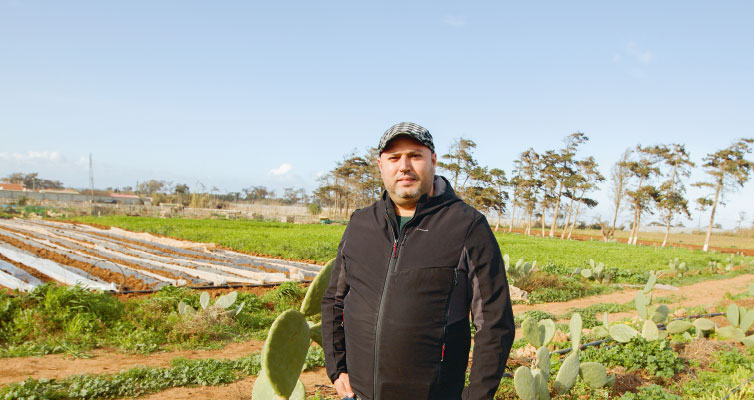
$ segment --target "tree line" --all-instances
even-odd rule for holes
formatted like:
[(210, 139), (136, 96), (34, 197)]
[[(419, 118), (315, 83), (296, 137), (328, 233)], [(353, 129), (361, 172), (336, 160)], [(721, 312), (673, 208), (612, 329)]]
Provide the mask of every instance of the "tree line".
[[(455, 140), (446, 153), (438, 156), (437, 171), (447, 177), (459, 197), (483, 213), (496, 215), (495, 230), (500, 229), (501, 217), (509, 210), (509, 232), (518, 220), (525, 234), (555, 237), (557, 232), (562, 240), (571, 238), (582, 211), (599, 205), (593, 195), (606, 180), (593, 156), (579, 156), (579, 147), (590, 139), (583, 133), (576, 132), (564, 137), (562, 147), (537, 153), (532, 147), (519, 154), (509, 175), (502, 169), (480, 165), (473, 155), (477, 145), (472, 139), (462, 137)], [(682, 216), (691, 217), (686, 189), (692, 170), (696, 166), (684, 144), (673, 143), (648, 146), (639, 145), (625, 150), (610, 170), (610, 196), (614, 212), (611, 221), (598, 221), (604, 240), (614, 240), (619, 215), (623, 209), (628, 209), (632, 216), (628, 243), (637, 244), (642, 217), (656, 213), (666, 229), (662, 247), (667, 244), (671, 226)], [(374, 202), (383, 190), (378, 168), (376, 148), (370, 148), (360, 154), (355, 151), (347, 155), (330, 171), (319, 179), (319, 185), (313, 194), (316, 202), (345, 218), (354, 210)], [(697, 210), (702, 212), (711, 207), (710, 220), (703, 250), (707, 250), (717, 208), (722, 202), (723, 195), (742, 187), (749, 181), (754, 163), (746, 157), (752, 152), (753, 138), (741, 138), (725, 148), (703, 156), (701, 165), (708, 179), (690, 184), (708, 190), (705, 195), (695, 200)]]

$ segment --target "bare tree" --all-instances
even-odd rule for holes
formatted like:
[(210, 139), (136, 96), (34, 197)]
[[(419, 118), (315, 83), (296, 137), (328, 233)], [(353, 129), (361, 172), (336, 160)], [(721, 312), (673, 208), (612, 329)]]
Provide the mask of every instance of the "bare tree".
[(633, 149), (629, 148), (624, 151), (624, 152), (619, 161), (612, 167), (611, 172), (612, 190), (611, 194), (613, 199), (615, 210), (611, 228), (609, 234), (610, 239), (614, 238), (617, 220), (621, 207), (622, 201), (626, 194), (627, 185), (631, 174), (628, 165)]
[(705, 171), (710, 177), (710, 181), (706, 182), (698, 182), (694, 184), (695, 186), (709, 189), (714, 191), (710, 220), (703, 249), (706, 253), (708, 249), (717, 206), (720, 201), (720, 197), (727, 191), (732, 191), (739, 187), (742, 187), (749, 180), (751, 172), (754, 167), (754, 162), (746, 159), (746, 155), (752, 152), (751, 146), (754, 142), (753, 138), (742, 138), (728, 147), (713, 153), (709, 154), (703, 158)]

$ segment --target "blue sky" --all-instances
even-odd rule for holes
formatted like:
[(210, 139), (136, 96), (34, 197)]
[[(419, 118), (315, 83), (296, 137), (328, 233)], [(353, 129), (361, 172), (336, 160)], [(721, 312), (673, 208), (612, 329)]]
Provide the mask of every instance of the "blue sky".
[[(135, 1), (125, 2), (0, 0), (0, 175), (34, 171), (77, 188), (88, 185), (88, 154), (93, 153), (96, 187), (134, 185), (139, 180), (158, 179), (235, 191), (254, 185), (315, 188), (317, 175), (330, 169), (344, 154), (376, 145), (382, 131), (397, 121), (411, 120), (431, 129), (441, 154), (459, 135), (476, 140), (479, 163), (511, 171), (512, 160), (530, 146), (539, 151), (560, 147), (564, 136), (579, 129), (591, 138), (581, 155), (595, 155), (605, 176), (624, 149), (638, 144), (685, 143), (695, 161), (741, 137), (754, 137), (754, 29), (750, 22), (754, 9), (750, 2), (654, 1), (612, 2), (350, 2), (261, 2)], [(732, 228), (741, 210), (752, 220), (753, 183), (731, 196), (718, 221)], [(610, 215), (606, 186), (595, 214)]]

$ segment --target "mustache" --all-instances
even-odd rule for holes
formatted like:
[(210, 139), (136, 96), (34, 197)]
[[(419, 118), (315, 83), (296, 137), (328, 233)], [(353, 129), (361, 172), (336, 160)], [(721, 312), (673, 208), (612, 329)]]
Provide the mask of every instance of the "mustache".
[(416, 180), (418, 180), (418, 176), (416, 174), (412, 173), (405, 173), (395, 179), (396, 181), (408, 178)]

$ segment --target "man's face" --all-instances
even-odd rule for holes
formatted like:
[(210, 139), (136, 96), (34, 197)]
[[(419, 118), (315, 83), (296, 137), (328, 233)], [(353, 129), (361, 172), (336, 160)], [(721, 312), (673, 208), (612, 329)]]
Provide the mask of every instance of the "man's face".
[(384, 185), (394, 203), (401, 207), (414, 207), (419, 198), (424, 194), (431, 193), (434, 179), (436, 160), (436, 154), (432, 153), (430, 149), (410, 137), (399, 136), (391, 141), (389, 145), (379, 157), (378, 164)]

